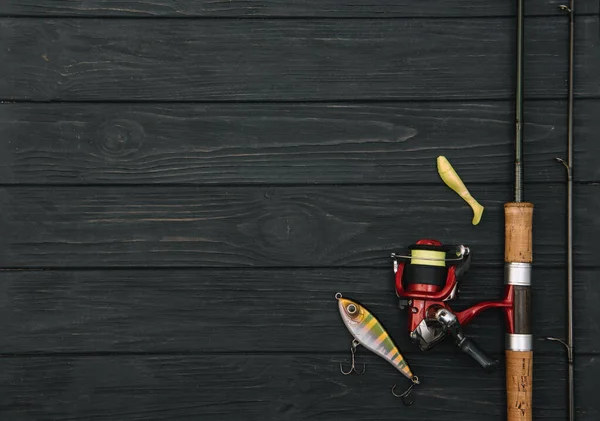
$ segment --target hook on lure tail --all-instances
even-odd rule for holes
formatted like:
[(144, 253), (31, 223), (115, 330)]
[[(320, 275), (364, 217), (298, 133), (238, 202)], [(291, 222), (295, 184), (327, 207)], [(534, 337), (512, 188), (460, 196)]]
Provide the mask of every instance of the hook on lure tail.
[(406, 391), (400, 394), (395, 393), (396, 384), (392, 389), (392, 394), (397, 397), (402, 398), (405, 405), (410, 405), (414, 402), (407, 400), (414, 386), (419, 384), (419, 378), (413, 374), (406, 361), (389, 335), (377, 318), (368, 310), (363, 306), (355, 301), (345, 298), (339, 292), (334, 295), (338, 303), (338, 307), (340, 315), (344, 324), (353, 337), (351, 349), (352, 357), (350, 370), (345, 372), (340, 363), (340, 370), (345, 376), (353, 372), (361, 375), (365, 370), (360, 373), (355, 370), (355, 356), (356, 348), (361, 345), (390, 363), (408, 379), (412, 382)]
[(414, 386), (420, 383), (418, 378), (417, 376), (413, 376), (412, 380), (411, 378), (412, 383), (404, 392), (400, 394), (396, 394), (395, 391), (396, 386), (395, 384), (392, 388), (392, 393), (395, 397), (402, 398), (405, 405), (409, 406), (413, 404), (415, 400), (408, 400), (408, 398)]

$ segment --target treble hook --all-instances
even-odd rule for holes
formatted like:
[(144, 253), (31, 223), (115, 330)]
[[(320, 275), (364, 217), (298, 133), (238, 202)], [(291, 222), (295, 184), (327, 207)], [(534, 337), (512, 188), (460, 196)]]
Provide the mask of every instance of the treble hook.
[(355, 358), (356, 348), (358, 347), (359, 343), (355, 338), (352, 342), (351, 351), (351, 367), (349, 371), (345, 372), (342, 367), (342, 363), (340, 363), (340, 370), (342, 374), (347, 375), (351, 374), (353, 371), (357, 374), (361, 375), (365, 372), (366, 368), (365, 364), (363, 364), (363, 368), (362, 372), (359, 373), (355, 368)]
[(396, 394), (395, 391), (396, 386), (395, 384), (392, 388), (392, 394), (396, 397), (402, 398), (403, 400), (404, 405), (409, 406), (413, 404), (415, 400), (407, 400), (407, 399), (411, 392), (413, 388), (416, 384), (419, 384), (419, 380), (417, 376), (413, 376), (412, 380), (411, 378), (412, 384), (401, 394)]

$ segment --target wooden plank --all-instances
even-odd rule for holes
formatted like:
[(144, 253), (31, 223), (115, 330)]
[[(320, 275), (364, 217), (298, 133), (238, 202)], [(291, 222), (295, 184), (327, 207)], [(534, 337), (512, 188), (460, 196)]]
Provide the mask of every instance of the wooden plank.
[[(409, 341), (406, 325), (406, 312), (399, 309), (393, 286), (392, 269), (383, 269), (206, 270), (44, 271), (22, 271), (0, 272), (0, 319), (0, 348), (4, 354), (48, 353), (149, 352), (347, 352), (351, 338), (340, 320), (334, 296), (337, 291), (361, 302), (379, 318), (400, 348), (407, 352), (418, 353), (419, 349)], [(536, 269), (533, 273), (533, 326), (536, 355), (561, 353), (556, 343), (544, 341), (547, 336), (562, 337), (565, 333), (565, 274), (563, 269)], [(576, 308), (575, 350), (577, 354), (600, 353), (600, 329), (597, 324), (584, 322), (600, 316), (597, 293), (594, 287), (600, 273), (599, 269), (575, 271)], [(451, 306), (459, 311), (479, 301), (500, 299), (504, 286), (502, 268), (486, 269), (475, 266), (461, 284), (461, 295)], [(466, 334), (489, 353), (503, 352), (505, 325), (501, 312), (493, 310), (482, 315), (466, 328)], [(449, 338), (429, 353), (434, 355), (459, 352)]]
[[(475, 185), (470, 192), (487, 208), (479, 225), (471, 226), (472, 211), (464, 201), (442, 183), (432, 186), (230, 187), (95, 187), (91, 188), (45, 187), (9, 187), (0, 190), (0, 205), (4, 215), (0, 223), (0, 265), (6, 267), (128, 267), (133, 266), (170, 267), (260, 267), (389, 266), (389, 255), (421, 238), (435, 237), (446, 243), (459, 241), (472, 245), (477, 253), (476, 264), (497, 266), (503, 261), (504, 239), (504, 203), (512, 198), (512, 185)], [(542, 185), (525, 186), (525, 198), (536, 205), (534, 224), (534, 261), (540, 265), (560, 267), (564, 262), (564, 233), (565, 185)], [(600, 235), (597, 211), (600, 205), (599, 184), (578, 185), (575, 191), (575, 258), (578, 265), (597, 266), (594, 244)]]
[[(426, 0), (418, 2), (381, 0), (367, 3), (354, 0), (342, 2), (331, 0), (293, 2), (278, 0), (242, 0), (234, 2), (227, 0), (208, 1), (204, 0), (90, 0), (83, 2), (75, 2), (68, 0), (4, 0), (0, 5), (0, 15), (23, 16), (107, 16), (160, 17), (264, 17), (298, 17), (305, 16), (320, 17), (417, 17), (428, 16), (499, 16), (514, 15), (514, 5), (509, 2), (491, 2), (483, 0), (460, 0), (450, 3), (437, 0)], [(559, 7), (562, 3), (558, 0), (535, 0), (525, 3), (527, 15), (557, 15), (561, 13)], [(591, 0), (578, 0), (576, 11), (580, 14), (587, 13), (593, 14), (598, 12), (598, 2)]]
[[(309, 420), (349, 421), (371, 419), (386, 421), (443, 418), (449, 421), (479, 420), (500, 421), (505, 419), (505, 385), (503, 365), (489, 375), (458, 358), (417, 355), (407, 355), (409, 363), (422, 382), (414, 393), (415, 403), (408, 408), (390, 394), (391, 385), (405, 386), (408, 382), (383, 360), (371, 355), (361, 355), (362, 361), (368, 364), (366, 373), (361, 376), (345, 376), (340, 373), (338, 363), (347, 360), (346, 354), (321, 356), (309, 355), (290, 355), (140, 356), (21, 358), (4, 358), (0, 360), (0, 406), (6, 418), (12, 421), (89, 419), (100, 420), (190, 420), (209, 419), (213, 421), (239, 419), (239, 413), (246, 420)], [(566, 416), (566, 395), (564, 391), (566, 365), (561, 357), (534, 357), (533, 419), (564, 420)], [(577, 404), (579, 421), (597, 420), (598, 408), (595, 389), (598, 358), (588, 356), (577, 359), (576, 376), (579, 390)]]
[[(182, 183), (196, 184), (367, 183), (440, 183), (434, 158), (445, 154), (468, 186), (480, 182), (505, 182), (510, 177), (514, 152), (514, 113), (512, 101), (463, 103), (399, 103), (382, 105), (298, 104), (216, 104), (206, 105), (184, 104), (52, 104), (0, 104), (0, 129), (6, 141), (0, 143), (0, 184), (153, 184)], [(553, 158), (566, 155), (565, 103), (561, 101), (529, 101), (526, 110), (525, 182), (564, 182), (564, 167), (552, 163)], [(600, 168), (596, 163), (600, 148), (596, 135), (600, 130), (600, 100), (582, 100), (577, 103), (576, 140), (576, 181), (600, 181)]]
[[(0, 19), (0, 48), (3, 65), (0, 69), (0, 96), (3, 100), (64, 101), (215, 101), (374, 100), (513, 99), (515, 19), (508, 18), (376, 20), (366, 19), (280, 20), (239, 20), (233, 19), (172, 21), (167, 19), (150, 20), (138, 19)], [(563, 16), (530, 18), (526, 27), (527, 69), (526, 78), (527, 98), (564, 98), (566, 94), (566, 69), (567, 27)], [(577, 96), (600, 96), (600, 81), (597, 77), (600, 56), (597, 52), (598, 17), (580, 17), (577, 26)]]

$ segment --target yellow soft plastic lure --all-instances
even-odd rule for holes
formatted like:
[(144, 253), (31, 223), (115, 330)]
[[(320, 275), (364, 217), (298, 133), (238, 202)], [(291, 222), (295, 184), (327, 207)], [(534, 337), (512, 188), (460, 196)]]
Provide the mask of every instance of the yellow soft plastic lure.
[(352, 353), (352, 369), (348, 372), (341, 371), (344, 374), (350, 374), (350, 372), (355, 371), (354, 362), (354, 355), (356, 348), (359, 344), (387, 361), (413, 383), (404, 393), (398, 395), (394, 392), (394, 387), (391, 392), (398, 397), (406, 397), (414, 385), (419, 383), (418, 377), (413, 374), (406, 361), (393, 341), (380, 322), (363, 306), (352, 300), (342, 297), (342, 294), (338, 292), (335, 297), (338, 301), (339, 312), (345, 325), (354, 338), (351, 349)]
[(484, 207), (476, 200), (472, 196), (448, 160), (443, 156), (439, 156), (437, 159), (437, 166), (439, 175), (446, 185), (456, 192), (459, 196), (469, 204), (473, 212), (472, 224), (475, 225), (479, 224), (484, 210)]

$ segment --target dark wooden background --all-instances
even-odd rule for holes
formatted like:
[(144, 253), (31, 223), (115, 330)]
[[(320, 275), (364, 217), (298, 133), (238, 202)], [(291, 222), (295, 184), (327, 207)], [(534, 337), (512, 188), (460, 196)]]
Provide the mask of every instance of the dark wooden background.
[[(0, 406), (1, 420), (274, 420), (504, 420), (504, 366), (489, 376), (449, 342), (425, 354), (408, 341), (404, 313), (396, 307), (389, 254), (425, 237), (471, 245), (475, 256), (457, 308), (500, 296), (503, 286), (503, 203), (511, 200), (514, 119), (515, 3), (510, 1), (468, 0), (442, 1), (230, 0), (2, 0), (0, 7)], [(565, 350), (543, 337), (565, 335), (565, 171), (553, 158), (565, 156), (566, 130), (567, 19), (556, 0), (526, 0), (525, 199), (534, 203), (534, 419), (566, 420)], [(576, 406), (579, 421), (599, 419), (598, 395), (600, 311), (598, 245), (600, 197), (600, 41), (598, 0), (577, 0), (575, 191)], [(390, 394), (390, 386), (402, 378), (382, 360), (364, 350), (357, 355), (368, 367), (364, 376), (341, 376), (337, 363), (348, 360), (350, 337), (339, 319), (334, 294), (339, 291), (364, 303), (384, 322), (422, 382), (414, 405), (408, 409)], [(486, 210), (478, 227), (471, 226), (471, 209), (439, 179), (434, 160), (445, 154)], [(503, 359), (504, 323), (499, 313), (490, 312), (475, 321), (467, 331), (483, 348)]]

